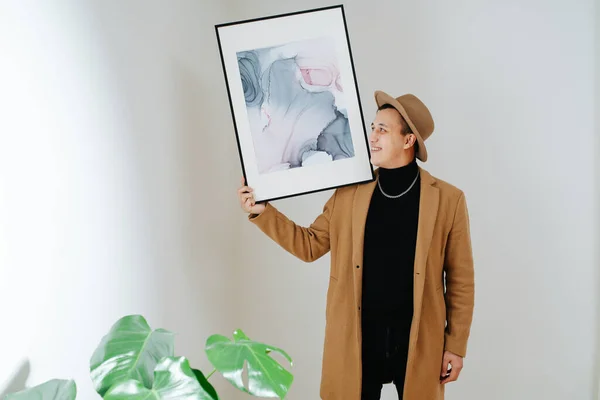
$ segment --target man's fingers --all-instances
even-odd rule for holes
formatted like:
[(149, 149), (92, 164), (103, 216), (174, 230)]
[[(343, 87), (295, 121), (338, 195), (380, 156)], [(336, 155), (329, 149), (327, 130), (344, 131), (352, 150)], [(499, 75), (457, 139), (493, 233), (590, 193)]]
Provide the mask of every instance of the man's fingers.
[(443, 379), (448, 373), (448, 369), (449, 363), (445, 358), (442, 363), (441, 371), (440, 375)]
[(455, 381), (457, 380), (460, 373), (460, 368), (458, 367), (452, 367), (452, 369), (449, 376), (447, 378), (443, 379), (441, 383), (444, 384)]
[[(251, 193), (243, 193), (240, 197), (242, 204), (251, 204), (253, 201), (253, 194)], [(250, 200), (250, 203), (247, 202)]]
[(455, 373), (453, 369), (448, 376), (444, 375), (444, 377), (441, 382), (441, 384), (445, 384), (453, 381), (454, 379), (455, 381), (454, 375)]
[(246, 188), (241, 188), (238, 190), (240, 201), (240, 203), (244, 206), (247, 199), (253, 199), (254, 195), (252, 189), (250, 188), (244, 189)]
[(252, 207), (256, 204), (254, 199), (252, 197), (248, 197), (243, 200), (243, 207), (246, 211), (250, 212)]
[(247, 186), (243, 186), (238, 189), (238, 194), (241, 194), (245, 192), (253, 192), (253, 189)]
[(446, 377), (447, 374), (448, 376), (448, 370), (449, 368), (453, 368), (453, 361), (452, 357), (447, 353), (449, 352), (445, 352), (443, 356), (443, 359), (441, 371), (441, 377)]
[(448, 382), (452, 382), (457, 380), (458, 378), (459, 372), (458, 368), (452, 368), (452, 370), (449, 377), (448, 378)]

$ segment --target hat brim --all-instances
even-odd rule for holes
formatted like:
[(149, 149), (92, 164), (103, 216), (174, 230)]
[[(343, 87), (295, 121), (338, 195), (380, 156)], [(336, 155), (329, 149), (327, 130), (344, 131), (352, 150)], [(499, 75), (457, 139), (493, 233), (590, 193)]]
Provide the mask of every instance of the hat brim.
[(384, 104), (389, 104), (396, 108), (405, 120), (411, 129), (413, 134), (416, 136), (419, 147), (416, 156), (419, 159), (424, 162), (427, 161), (427, 151), (424, 140), (416, 127), (413, 123), (408, 114), (400, 102), (393, 97), (383, 91), (377, 90), (375, 93), (375, 100), (378, 108)]

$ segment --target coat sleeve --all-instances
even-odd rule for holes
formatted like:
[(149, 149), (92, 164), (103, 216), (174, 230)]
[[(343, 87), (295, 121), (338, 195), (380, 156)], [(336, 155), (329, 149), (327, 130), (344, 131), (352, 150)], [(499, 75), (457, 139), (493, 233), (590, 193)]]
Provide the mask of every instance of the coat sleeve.
[(448, 238), (445, 257), (446, 289), (445, 299), (446, 305), (446, 316), (447, 324), (445, 334), (445, 350), (465, 358), (467, 350), (467, 344), (473, 316), (474, 304), (474, 270), (470, 231), (469, 216), (464, 193), (461, 193), (455, 212), (453, 223)]
[(249, 215), (249, 220), (253, 223), (269, 237), (287, 251), (298, 258), (306, 262), (311, 262), (318, 259), (327, 253), (330, 249), (330, 222), (334, 207), (337, 189), (325, 205), (322, 212), (309, 227), (303, 227), (296, 224), (279, 211), (268, 202), (265, 209), (260, 215)]

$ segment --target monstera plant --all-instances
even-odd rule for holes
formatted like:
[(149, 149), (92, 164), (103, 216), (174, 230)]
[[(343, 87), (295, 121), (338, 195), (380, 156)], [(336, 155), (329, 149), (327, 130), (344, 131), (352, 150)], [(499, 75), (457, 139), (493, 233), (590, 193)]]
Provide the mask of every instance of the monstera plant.
[[(280, 352), (292, 365), (292, 360), (284, 350), (249, 339), (241, 330), (234, 331), (232, 339), (221, 335), (212, 335), (206, 340), (205, 352), (214, 369), (207, 377), (200, 370), (192, 368), (186, 358), (174, 355), (174, 333), (163, 329), (152, 330), (143, 316), (130, 315), (119, 319), (102, 339), (90, 359), (90, 375), (96, 391), (101, 398), (108, 400), (176, 399), (187, 400), (219, 400), (218, 394), (208, 380), (216, 370), (236, 388), (254, 396), (284, 399), (293, 381), (293, 375), (268, 354), (272, 352)], [(72, 400), (76, 398), (76, 383), (72, 380), (53, 379), (35, 387), (7, 395), (4, 400)], [(246, 385), (243, 380), (244, 363), (246, 364), (248, 380)]]

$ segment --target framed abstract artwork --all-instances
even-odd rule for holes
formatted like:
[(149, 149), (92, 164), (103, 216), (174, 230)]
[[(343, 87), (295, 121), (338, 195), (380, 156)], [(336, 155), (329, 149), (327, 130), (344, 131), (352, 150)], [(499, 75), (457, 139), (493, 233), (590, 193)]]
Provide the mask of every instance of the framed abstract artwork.
[(253, 188), (256, 201), (262, 202), (326, 190), (373, 180), (374, 175), (369, 152), (368, 141), (351, 52), (343, 5), (322, 8), (216, 25), (216, 32), (243, 173), (247, 184)]

